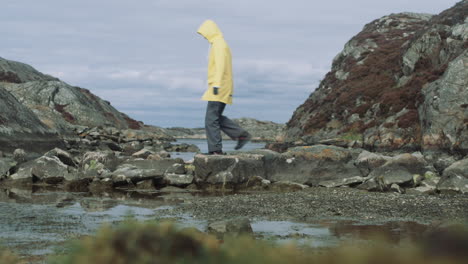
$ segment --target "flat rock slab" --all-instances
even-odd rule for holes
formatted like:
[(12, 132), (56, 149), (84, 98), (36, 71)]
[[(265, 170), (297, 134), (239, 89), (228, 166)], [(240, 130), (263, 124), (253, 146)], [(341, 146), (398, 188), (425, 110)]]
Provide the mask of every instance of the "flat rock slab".
[(195, 156), (193, 165), (195, 166), (195, 182), (203, 184), (239, 184), (247, 182), (252, 176), (261, 176), (265, 175), (264, 156), (255, 154), (229, 155), (205, 155), (199, 154)]
[(300, 147), (293, 148), (269, 161), (266, 165), (266, 173), (265, 178), (272, 181), (291, 181), (308, 185), (317, 186), (321, 181), (336, 180), (353, 177), (363, 176), (360, 170), (354, 165), (353, 160), (359, 155), (360, 151), (353, 149), (347, 149), (335, 146), (315, 145), (314, 146)]

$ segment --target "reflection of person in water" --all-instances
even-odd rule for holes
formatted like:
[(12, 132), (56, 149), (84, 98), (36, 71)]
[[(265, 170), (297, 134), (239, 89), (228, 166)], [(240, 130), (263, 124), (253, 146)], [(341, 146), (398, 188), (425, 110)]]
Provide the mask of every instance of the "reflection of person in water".
[(232, 68), (232, 61), (231, 52), (220, 30), (213, 20), (207, 20), (198, 28), (198, 33), (207, 39), (211, 45), (209, 54), (208, 71), (208, 88), (201, 99), (208, 101), (207, 109), (205, 119), (205, 126), (208, 145), (208, 154), (217, 155), (223, 154), (222, 147), (222, 143), (221, 130), (234, 140), (239, 141), (234, 149), (240, 149), (252, 138), (249, 133), (227, 117), (222, 115), (225, 108), (226, 104), (232, 104), (233, 87)]

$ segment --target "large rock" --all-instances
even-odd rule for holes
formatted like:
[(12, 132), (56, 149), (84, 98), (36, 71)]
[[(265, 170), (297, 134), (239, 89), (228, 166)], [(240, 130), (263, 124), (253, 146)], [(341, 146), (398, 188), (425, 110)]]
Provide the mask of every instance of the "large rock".
[(455, 192), (468, 193), (468, 158), (461, 160), (456, 162), (446, 169), (444, 170), (443, 175), (437, 186), (437, 189), (442, 192)]
[(266, 179), (273, 181), (290, 181), (315, 186), (324, 181), (348, 178), (362, 175), (360, 171), (353, 163), (353, 159), (359, 155), (359, 150), (347, 149), (334, 146), (315, 145), (308, 147), (298, 147), (290, 149), (287, 152), (272, 158), (265, 166), (266, 174)]
[(383, 155), (377, 153), (373, 153), (368, 151), (364, 151), (360, 153), (358, 157), (355, 161), (355, 165), (363, 172), (363, 174), (367, 176), (371, 171), (383, 165), (388, 161), (392, 159), (391, 157)]
[(68, 166), (60, 161), (60, 159), (54, 156), (50, 157), (47, 156), (43, 156), (39, 158), (22, 164), (17, 168), (16, 173), (12, 174), (8, 179), (27, 183), (40, 182), (50, 184), (56, 184), (62, 182), (70, 177), (71, 177)]
[(32, 176), (39, 181), (44, 182), (50, 184), (54, 184), (59, 183), (63, 181), (67, 178), (69, 173), (68, 166), (61, 162), (60, 159), (55, 156), (51, 157), (44, 156), (34, 161), (34, 165), (31, 170)]
[(12, 95), (7, 91), (1, 87), (1, 81), (0, 84), (0, 150), (12, 153), (16, 148), (21, 148), (27, 151), (32, 151), (42, 153), (55, 147), (63, 147), (64, 143), (59, 137), (56, 131), (42, 123), (32, 111), (23, 105)]
[(387, 157), (387, 161), (381, 166), (374, 168), (370, 173), (368, 177), (374, 181), (379, 182), (381, 188), (386, 189), (390, 188), (392, 184), (414, 186), (415, 184), (415, 174), (422, 179), (426, 172), (432, 172), (433, 168), (431, 168), (420, 153), (408, 154), (410, 153), (404, 153), (391, 158)]
[(11, 168), (15, 166), (16, 164), (17, 163), (13, 160), (8, 158), (0, 158), (0, 178), (1, 178), (8, 175)]
[(184, 187), (189, 185), (192, 184), (193, 180), (194, 180), (194, 176), (190, 174), (181, 174), (169, 173), (165, 173), (163, 179), (165, 184), (173, 186), (177, 186)]
[(264, 156), (256, 154), (226, 155), (205, 155), (199, 154), (195, 156), (193, 165), (195, 166), (195, 180), (198, 184), (231, 185), (236, 185), (244, 183), (254, 176), (264, 176), (265, 174)]
[(54, 148), (46, 153), (44, 156), (51, 157), (56, 157), (63, 163), (69, 166), (76, 167), (77, 167), (78, 163), (72, 156), (71, 154), (59, 148)]
[(142, 125), (116, 110), (113, 106), (93, 94), (88, 90), (72, 86), (60, 81), (35, 81), (19, 84), (5, 84), (1, 85), (10, 92), (24, 105), (35, 112), (42, 122), (56, 129), (62, 133), (70, 133), (74, 125), (92, 126), (111, 126), (119, 128), (140, 128)]
[(58, 80), (51, 76), (42, 74), (35, 69), (29, 65), (22, 63), (5, 59), (0, 57), (0, 82), (18, 83), (22, 83), (32, 81), (43, 81)]
[[(117, 158), (114, 153), (114, 152), (109, 151), (105, 152), (94, 151), (96, 152), (86, 152), (83, 156), (81, 163), (82, 168), (85, 170), (93, 170), (99, 167), (105, 168), (111, 171), (115, 169), (119, 163), (118, 159)], [(101, 165), (98, 164), (103, 164)]]
[(409, 184), (413, 179), (413, 175), (409, 171), (404, 168), (397, 166), (383, 166), (376, 169), (369, 174), (370, 179), (377, 178), (381, 180), (382, 180), (384, 184), (388, 187), (392, 185), (393, 184)]
[[(45, 124), (47, 128), (51, 128), (68, 137), (76, 126), (83, 126), (94, 127), (98, 126), (113, 127), (120, 129), (140, 130), (143, 132), (136, 134), (148, 134), (143, 137), (150, 138), (158, 138), (171, 139), (173, 138), (166, 134), (164, 129), (152, 126), (145, 125), (116, 110), (108, 101), (104, 101), (89, 90), (69, 85), (66, 83), (50, 76), (42, 74), (29, 65), (0, 58), (0, 88), (5, 89), (11, 93), (20, 103), (31, 111)], [(49, 140), (55, 139), (49, 136)], [(0, 101), (0, 106), (4, 103)], [(131, 131), (125, 132), (131, 134)], [(31, 126), (35, 126), (32, 122)]]
[(149, 179), (158, 180), (162, 180), (167, 170), (172, 167), (176, 164), (183, 164), (183, 160), (179, 159), (163, 159), (159, 160), (131, 160), (119, 165), (117, 169), (111, 173), (112, 180), (116, 183), (123, 183), (128, 182), (137, 183), (141, 181)]
[[(468, 154), (468, 61), (468, 50), (464, 50), (466, 51), (450, 62), (447, 69), (442, 77), (436, 81), (424, 87), (422, 92), (424, 100), (418, 109), (422, 123), (422, 144), (425, 149), (445, 149), (453, 151), (459, 151), (465, 154)], [(468, 32), (468, 22), (465, 27)]]
[[(453, 7), (435, 16), (423, 14), (403, 13), (385, 16), (364, 26), (363, 30), (351, 39), (333, 61), (331, 69), (303, 104), (298, 107), (287, 124), (285, 131), (285, 142), (313, 144), (330, 139), (341, 139), (369, 149), (386, 151), (401, 150), (407, 151), (435, 149), (450, 152), (460, 152), (465, 156), (468, 152), (468, 128), (467, 124), (468, 98), (468, 71), (466, 66), (468, 30), (468, 21), (466, 17), (468, 1), (461, 1)], [(340, 140), (333, 141), (342, 144)]]

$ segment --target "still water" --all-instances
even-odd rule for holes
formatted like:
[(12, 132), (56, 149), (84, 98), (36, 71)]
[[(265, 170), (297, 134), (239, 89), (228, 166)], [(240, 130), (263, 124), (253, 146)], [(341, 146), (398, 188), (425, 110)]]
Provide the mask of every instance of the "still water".
[[(0, 245), (9, 248), (18, 254), (41, 256), (60, 252), (68, 240), (92, 234), (103, 224), (115, 224), (130, 216), (140, 220), (157, 220), (168, 219), (175, 220), (182, 227), (195, 227), (202, 231), (207, 231), (208, 222), (203, 219), (197, 219), (187, 214), (172, 214), (172, 208), (182, 203), (189, 203), (194, 197), (189, 193), (155, 193), (137, 196), (125, 192), (102, 194), (98, 196), (86, 193), (66, 193), (60, 192), (21, 190), (13, 189), (0, 189)], [(252, 228), (256, 237), (282, 243), (294, 241), (300, 244), (315, 247), (327, 247), (334, 246), (345, 240), (353, 239), (368, 240), (369, 236), (377, 231), (386, 233), (397, 243), (401, 240), (411, 239), (423, 233), (427, 226), (409, 222), (389, 222), (382, 225), (368, 225), (353, 221), (324, 221), (312, 223), (305, 223), (286, 221), (270, 221), (262, 219), (252, 219)]]

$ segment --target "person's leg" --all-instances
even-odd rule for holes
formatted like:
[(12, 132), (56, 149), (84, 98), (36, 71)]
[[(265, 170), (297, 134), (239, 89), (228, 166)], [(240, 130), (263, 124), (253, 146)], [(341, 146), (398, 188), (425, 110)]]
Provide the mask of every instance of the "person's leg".
[(248, 132), (242, 128), (236, 123), (228, 118), (228, 117), (221, 115), (220, 118), (220, 127), (222, 131), (228, 135), (231, 139), (236, 140), (243, 136), (247, 136)]
[[(236, 140), (238, 141), (236, 147), (235, 145), (235, 150), (241, 149), (241, 148), (251, 140), (251, 135), (245, 130), (236, 123), (231, 120), (227, 117), (222, 115), (222, 111), (221, 110), (220, 116), (220, 127), (222, 131), (228, 135), (231, 139)], [(223, 108), (222, 110), (224, 110), (224, 106)]]
[(248, 135), (248, 132), (246, 131), (242, 128), (236, 123), (231, 120), (227, 117), (223, 115), (222, 115), (224, 111), (226, 105), (224, 103), (224, 105), (220, 110), (220, 120), (219, 125), (220, 123), (220, 129), (230, 137), (231, 139), (236, 140), (240, 137)]
[(223, 110), (224, 110), (225, 104), (220, 102), (209, 101), (207, 107), (205, 119), (205, 127), (209, 152), (222, 152), (222, 140), (220, 128), (220, 117)]

